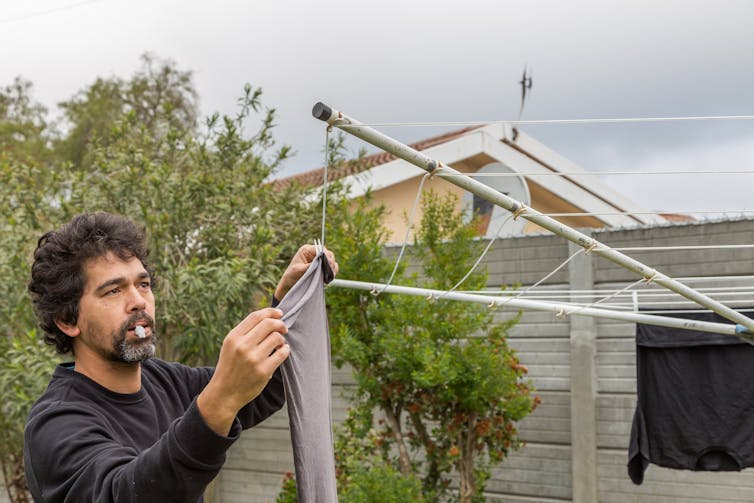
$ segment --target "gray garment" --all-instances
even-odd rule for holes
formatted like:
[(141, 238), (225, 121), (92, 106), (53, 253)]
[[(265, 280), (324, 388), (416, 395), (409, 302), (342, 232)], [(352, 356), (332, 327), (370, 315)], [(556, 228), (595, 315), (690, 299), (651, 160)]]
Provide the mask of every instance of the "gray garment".
[(283, 320), (288, 328), (286, 338), (291, 350), (289, 358), (281, 365), (288, 411), (294, 457), (298, 502), (303, 503), (326, 503), (337, 502), (331, 411), (330, 346), (325, 304), (324, 283), (332, 279), (332, 274), (325, 256), (320, 254), (301, 278), (284, 297), (278, 306), (283, 312)]

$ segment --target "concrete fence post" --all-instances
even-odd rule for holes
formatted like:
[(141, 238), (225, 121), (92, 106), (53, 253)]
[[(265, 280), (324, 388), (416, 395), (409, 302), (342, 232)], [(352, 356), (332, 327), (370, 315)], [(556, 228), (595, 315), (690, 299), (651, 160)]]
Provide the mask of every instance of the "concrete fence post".
[[(572, 501), (582, 503), (597, 503), (597, 434), (596, 425), (597, 371), (596, 365), (597, 343), (597, 332), (595, 318), (584, 316), (571, 316), (569, 320), (570, 324), (570, 361), (571, 419)], [(569, 263), (569, 285), (571, 290), (593, 290), (594, 284), (592, 257), (582, 252)], [(569, 242), (569, 256), (579, 250), (580, 246)], [(583, 297), (571, 301), (582, 302), (592, 301)]]

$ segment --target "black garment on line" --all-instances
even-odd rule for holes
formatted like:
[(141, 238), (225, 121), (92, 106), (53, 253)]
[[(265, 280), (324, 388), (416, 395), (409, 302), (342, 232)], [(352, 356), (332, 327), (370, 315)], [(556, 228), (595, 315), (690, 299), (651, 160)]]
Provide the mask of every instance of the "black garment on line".
[(288, 411), (296, 477), (298, 503), (337, 503), (331, 407), (330, 350), (324, 291), (324, 283), (331, 281), (333, 274), (324, 255), (319, 254), (304, 274), (280, 302), (278, 306), (283, 312), (283, 319), (288, 329), (286, 338), (291, 350), (289, 357), (281, 366)]
[[(734, 336), (647, 325), (637, 324), (636, 339), (638, 400), (632, 426), (628, 457), (628, 473), (634, 484), (642, 484), (646, 467), (651, 463), (669, 468), (703, 471), (738, 471), (754, 465), (754, 346)], [(685, 313), (671, 316), (689, 319), (722, 323), (732, 323), (715, 313)]]

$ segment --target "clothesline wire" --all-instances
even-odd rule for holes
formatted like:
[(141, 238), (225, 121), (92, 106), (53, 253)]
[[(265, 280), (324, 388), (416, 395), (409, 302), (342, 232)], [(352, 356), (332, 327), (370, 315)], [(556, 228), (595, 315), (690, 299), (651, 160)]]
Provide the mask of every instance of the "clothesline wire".
[(531, 176), (585, 176), (626, 175), (709, 175), (743, 175), (754, 174), (754, 170), (725, 170), (721, 171), (707, 170), (661, 170), (659, 171), (614, 171), (574, 172), (527, 172), (485, 173), (462, 172), (457, 174), (453, 173), (445, 176), (467, 176), (471, 178), (490, 177), (508, 177)]
[[(646, 312), (662, 310), (669, 311), (675, 306), (699, 306), (690, 300), (686, 302), (662, 302), (654, 303), (649, 307), (642, 307), (637, 311), (635, 304), (605, 303), (600, 304), (600, 308), (613, 310), (623, 312)], [(567, 301), (560, 301), (554, 300), (559, 304), (567, 304), (575, 310), (567, 311), (564, 310), (563, 315), (568, 316), (574, 314), (581, 310), (593, 307), (598, 303), (575, 303)], [(740, 304), (745, 303), (741, 308), (733, 308), (740, 313), (745, 309), (754, 311), (751, 307), (751, 302), (746, 303), (743, 301), (734, 302)], [(679, 313), (688, 312), (689, 308), (676, 307), (674, 310)], [(553, 299), (538, 299), (535, 297), (527, 297), (528, 300), (540, 300), (553, 301)], [(698, 312), (713, 312), (710, 310), (698, 309)], [(500, 301), (499, 306), (501, 307), (505, 304)]]
[[(743, 281), (750, 281), (754, 282), (754, 276), (735, 276), (693, 277), (676, 277), (677, 280), (688, 282), (725, 281), (732, 281), (736, 280)], [(582, 292), (593, 292), (612, 291), (615, 289), (579, 289), (557, 290), (540, 290), (544, 293)], [(511, 292), (508, 290), (460, 290), (463, 292), (469, 293), (490, 294), (498, 293), (505, 294)], [(750, 287), (709, 287), (705, 288), (698, 288), (701, 290), (706, 290), (711, 291), (723, 289), (741, 289)], [(655, 288), (648, 291), (655, 292), (663, 292), (669, 295), (678, 295), (674, 292), (670, 292), (663, 288)]]
[[(407, 223), (404, 239), (390, 277), (381, 289), (373, 291), (373, 294), (378, 295), (387, 289), (391, 285), (407, 245), (411, 230), (413, 226), (413, 219), (422, 194), (424, 184), (426, 180), (436, 173), (426, 173), (421, 180), (412, 207)], [(478, 258), (465, 275), (448, 290), (438, 298), (442, 299), (462, 285), (479, 265), (495, 241), (505, 225), (512, 218), (516, 216), (512, 214), (503, 220), (494, 236), (483, 250)], [(529, 291), (548, 279), (569, 262), (574, 257), (584, 250), (580, 249), (554, 270), (548, 274), (538, 282), (519, 292), (515, 297), (520, 297)], [(442, 166), (435, 171), (437, 172), (442, 171)]]
[(664, 251), (687, 250), (698, 250), (721, 249), (741, 249), (754, 248), (754, 244), (732, 244), (728, 245), (688, 245), (666, 246), (629, 247), (615, 247), (612, 249), (623, 251)]
[[(609, 292), (607, 296), (586, 304), (565, 302), (574, 306), (569, 310), (563, 309), (556, 315), (561, 318), (582, 312), (601, 304), (603, 308), (626, 310), (634, 310), (635, 304), (632, 300), (629, 308), (624, 308), (625, 304), (607, 304), (607, 301), (628, 293), (638, 292), (634, 289), (637, 285), (650, 283), (646, 278), (642, 278), (620, 289), (590, 290), (591, 294)], [(561, 269), (582, 252), (591, 253), (591, 249), (580, 248), (563, 262), (537, 282), (521, 290), (494, 292), (500, 296), (506, 295), (497, 306), (502, 306), (514, 300), (524, 297), (528, 299), (537, 299), (539, 295), (531, 295), (531, 291), (538, 287)], [(382, 294), (391, 284), (406, 247), (413, 223), (414, 214), (422, 193), (424, 182), (432, 175), (428, 173), (423, 176), (417, 192), (407, 224), (407, 228), (402, 246), (391, 275), (387, 283), (380, 290), (373, 290), (372, 294)], [(616, 250), (646, 251), (669, 250), (693, 250), (754, 248), (753, 245), (690, 245), (647, 247), (634, 247), (612, 248)], [(501, 229), (513, 215), (509, 215), (503, 222), (494, 237), (487, 245), (469, 271), (450, 289), (435, 298), (439, 300), (447, 297), (453, 292), (467, 279), (480, 263), (495, 241)], [(655, 304), (670, 305), (696, 305), (693, 301), (685, 299), (681, 301), (656, 301)], [(714, 289), (696, 289), (700, 291), (716, 291), (718, 297), (728, 297), (729, 295)], [(662, 291), (662, 296), (683, 297), (676, 293)], [(537, 294), (551, 293), (545, 290), (539, 290)], [(572, 299), (571, 294), (575, 291), (570, 291), (568, 296)], [(485, 292), (488, 296), (493, 292)], [(595, 296), (589, 295), (590, 299)]]
[[(577, 256), (586, 250), (580, 248), (549, 273), (535, 283), (521, 290), (510, 292), (515, 294), (505, 299), (501, 305), (506, 304), (513, 300), (522, 298), (532, 290), (538, 287), (548, 279), (558, 272), (561, 269)], [(527, 298), (533, 298), (530, 294)]]
[[(381, 293), (392, 283), (407, 246), (411, 230), (414, 224), (413, 220), (423, 191), (424, 183), (434, 174), (426, 173), (421, 180), (409, 215), (402, 245), (390, 276), (382, 289), (372, 293), (377, 294)], [(754, 245), (705, 245), (699, 246), (688, 245), (684, 246), (638, 247), (612, 248), (621, 251), (629, 250), (636, 251), (676, 250), (750, 248), (754, 248)], [(454, 291), (465, 282), (482, 261), (497, 238), (505, 224), (513, 217), (512, 213), (502, 222), (497, 231), (481, 253), (478, 258), (465, 275), (440, 297), (441, 298)], [(559, 271), (577, 255), (585, 250), (580, 248), (552, 271), (537, 282), (518, 292), (514, 298), (520, 298), (539, 286)], [(614, 294), (603, 299), (596, 301), (591, 305), (598, 304), (618, 294)], [(442, 171), (442, 166), (436, 171)]]
[(82, 1), (76, 2), (56, 7), (30, 12), (23, 14), (8, 17), (0, 19), (0, 24), (5, 24), (28, 19), (49, 14), (73, 9), (85, 5), (102, 1), (103, 0), (84, 0)]
[[(410, 234), (414, 224), (413, 220), (419, 203), (425, 182), (435, 174), (444, 169), (440, 167), (433, 173), (426, 173), (421, 180), (408, 218), (405, 235), (397, 258), (390, 276), (386, 283), (380, 289), (372, 291), (373, 295), (378, 295), (385, 291), (392, 283), (407, 246)], [(750, 245), (692, 245), (645, 247), (634, 247), (612, 248), (618, 251), (653, 251), (727, 249), (754, 248), (754, 244)], [(555, 274), (579, 254), (585, 251), (584, 247), (580, 248), (563, 262), (537, 282), (521, 290), (516, 291), (502, 301), (502, 304), (527, 296), (527, 298), (536, 298), (529, 293)], [(466, 274), (449, 289), (437, 298), (442, 299), (458, 289), (479, 265), (497, 238), (503, 227), (514, 215), (510, 214), (502, 223), (497, 231)], [(633, 289), (637, 285), (648, 282), (644, 277), (620, 290), (608, 290), (611, 294), (588, 304), (578, 305), (574, 310), (561, 312), (560, 316), (567, 316), (584, 310), (603, 303)], [(670, 296), (680, 296), (672, 291)], [(564, 216), (575, 214), (560, 214)]]
[[(630, 292), (632, 294), (636, 292), (635, 287), (649, 282), (646, 278), (642, 278), (619, 290), (612, 289), (596, 290), (589, 290), (589, 296), (583, 293), (587, 291), (578, 292), (574, 290), (567, 291), (569, 299), (578, 296), (594, 298), (594, 294), (602, 294), (606, 292), (611, 292), (607, 296), (587, 304), (582, 304), (573, 311), (564, 311), (559, 313), (561, 317), (570, 315), (599, 304), (604, 304), (609, 300)], [(580, 248), (552, 271), (534, 284), (519, 291), (484, 292), (488, 295), (495, 294), (505, 299), (500, 303), (503, 305), (511, 300), (520, 298), (527, 294), (526, 299), (546, 298), (553, 299), (552, 291), (539, 290), (536, 295), (531, 295), (530, 291), (539, 286), (568, 263), (577, 255), (586, 249)], [(727, 293), (724, 288), (716, 289), (710, 289), (696, 288), (700, 292), (704, 291), (715, 292), (717, 297), (728, 297), (732, 295), (748, 295), (752, 289), (748, 287), (738, 287), (738, 289), (748, 289), (744, 292), (735, 292)], [(650, 293), (642, 292), (642, 296), (666, 296), (680, 298), (679, 294), (662, 290), (656, 290)], [(671, 303), (682, 304), (696, 304), (689, 300), (685, 299), (681, 301), (661, 301), (656, 303), (667, 304)], [(659, 247), (665, 249), (693, 249), (698, 247), (693, 246)], [(754, 245), (727, 245), (727, 247), (739, 247), (754, 248)], [(652, 249), (652, 247), (635, 247), (627, 249), (635, 250), (642, 249)], [(698, 246), (702, 249), (715, 248), (714, 246)], [(626, 248), (612, 248), (616, 250), (623, 250)]]
[(738, 275), (734, 276), (696, 276), (680, 277), (676, 279), (689, 282), (694, 282), (717, 281), (721, 280), (730, 281), (743, 281), (754, 280), (754, 275)]
[[(696, 303), (709, 308), (736, 322), (735, 330), (737, 334), (745, 332), (751, 327), (750, 320), (736, 312), (731, 308), (701, 294), (671, 278), (671, 277), (650, 268), (641, 272), (643, 277), (635, 282), (605, 298), (584, 306), (565, 312), (565, 308), (561, 308), (557, 314), (558, 317), (582, 312), (585, 314), (594, 310), (592, 306), (608, 300), (642, 283), (661, 282), (663, 286), (679, 293), (684, 292), (683, 296), (692, 300)], [(445, 166), (430, 159), (428, 161), (417, 152), (406, 146), (374, 130), (369, 130), (369, 124), (359, 123), (337, 111), (337, 122), (347, 122), (339, 124), (331, 123), (332, 124), (347, 132), (352, 129), (358, 137), (380, 146), (401, 158), (407, 160), (428, 171), (428, 175), (432, 176), (438, 171), (443, 171)], [(709, 116), (705, 117), (648, 118), (640, 119), (636, 118), (592, 121), (589, 122), (624, 122), (682, 120), (706, 120), (729, 118), (741, 119), (745, 116)], [(526, 219), (532, 221), (533, 217), (527, 215), (533, 210), (520, 203), (516, 206), (515, 201), (503, 198), (498, 198), (504, 202), (496, 205), (505, 207), (516, 218), (525, 213)], [(591, 244), (581, 243), (587, 253), (595, 251), (601, 256), (607, 252), (614, 253), (621, 253), (612, 250), (607, 246), (593, 239)], [(405, 248), (412, 225), (413, 210), (407, 226), (405, 239), (389, 282), (392, 281)], [(391, 287), (389, 283), (384, 285), (376, 292), (376, 286), (372, 287), (372, 294), (378, 294), (390, 288), (390, 291), (402, 291), (400, 287)], [(625, 256), (625, 260), (621, 261), (624, 257), (619, 254), (613, 261), (620, 262), (620, 266), (625, 262), (627, 268), (638, 267)], [(578, 235), (577, 231), (567, 228), (573, 235), (568, 234), (564, 228), (560, 228), (570, 241), (575, 241)], [(327, 118), (319, 114), (315, 116), (329, 123), (336, 114), (329, 110)], [(418, 202), (427, 174), (422, 179), (415, 201), (415, 207)], [(545, 227), (554, 232), (551, 227), (557, 226), (557, 222), (550, 218), (550, 221), (542, 220), (547, 223)], [(519, 295), (523, 295), (543, 282), (542, 280), (519, 293)], [(538, 223), (543, 218), (547, 218), (540, 214), (533, 222)], [(470, 271), (453, 289), (457, 288), (471, 273)], [(436, 294), (443, 296), (451, 294), (457, 296), (452, 292), (444, 292)], [(533, 121), (518, 121), (517, 124), (534, 123)], [(390, 149), (385, 146), (395, 144), (395, 149)], [(506, 303), (513, 299), (505, 299), (502, 304)], [(754, 119), (754, 116), (746, 116), (747, 119)], [(552, 271), (547, 277), (551, 276), (557, 271)], [(498, 300), (492, 302), (501, 306)], [(587, 120), (579, 120), (578, 122), (587, 122)], [(554, 121), (546, 121), (550, 123), (557, 123)], [(474, 267), (482, 260), (480, 258)], [(573, 254), (566, 262), (573, 258)], [(639, 262), (639, 266), (646, 267)], [(400, 149), (409, 149), (406, 152)], [(488, 246), (483, 253), (489, 250)], [(480, 183), (468, 178), (475, 183)], [(562, 123), (568, 121), (556, 121)], [(450, 168), (449, 172), (455, 172)], [(559, 268), (565, 264), (560, 264)]]
[(564, 311), (561, 316), (568, 316), (603, 303), (608, 301), (623, 293), (631, 290), (635, 287), (648, 281), (644, 278), (640, 278), (640, 279), (609, 295), (600, 299), (585, 305), (580, 306), (575, 309), (571, 311)]
[(500, 233), (509, 220), (514, 216), (511, 214), (502, 222), (495, 233), (493, 238), (489, 242), (476, 261), (469, 270), (447, 293), (449, 293), (456, 290), (460, 285), (464, 283), (467, 278), (473, 273), (486, 255), (489, 250), (498, 237), (499, 237)]
[[(609, 292), (609, 295), (589, 303), (582, 304), (570, 302), (564, 302), (573, 305), (573, 309), (567, 310), (563, 309), (556, 315), (561, 318), (582, 312), (601, 304), (603, 308), (626, 310), (633, 310), (635, 305), (633, 300), (629, 308), (623, 308), (624, 304), (607, 304), (607, 301), (628, 293), (635, 293), (634, 287), (650, 283), (646, 278), (642, 278), (620, 289), (591, 290), (590, 293), (598, 293)], [(538, 295), (531, 295), (531, 291), (538, 287), (561, 269), (582, 252), (590, 253), (592, 249), (579, 248), (563, 262), (537, 282), (521, 290), (494, 292), (484, 292), (488, 295), (495, 293), (502, 298), (498, 306), (502, 306), (523, 297), (527, 299), (538, 299)], [(380, 290), (373, 290), (372, 294), (382, 294), (391, 284), (407, 244), (416, 208), (420, 199), (424, 183), (432, 174), (427, 173), (421, 180), (407, 224), (407, 229), (402, 246), (391, 275), (387, 283)], [(754, 248), (753, 245), (690, 245), (647, 247), (634, 247), (612, 248), (616, 250), (646, 251), (669, 250), (693, 250)], [(445, 298), (453, 292), (467, 279), (480, 263), (495, 241), (501, 229), (513, 215), (509, 215), (503, 222), (494, 237), (490, 241), (474, 264), (462, 279), (455, 284), (452, 288), (437, 296), (438, 301)], [(656, 301), (655, 304), (670, 305), (697, 305), (692, 301), (685, 299), (681, 301)], [(683, 297), (676, 293), (662, 291), (665, 296)], [(729, 297), (716, 290), (709, 289), (705, 290), (718, 292), (718, 297)], [(538, 294), (551, 293), (545, 290), (539, 290)], [(706, 289), (696, 289), (701, 292)], [(699, 312), (708, 312), (703, 309)], [(595, 296), (589, 295), (590, 299)]]
[[(604, 303), (610, 299), (618, 299), (614, 302), (609, 305), (618, 306), (632, 306), (636, 304), (633, 300), (633, 297), (627, 297), (623, 294), (637, 292), (625, 287), (624, 289), (604, 297), (601, 301), (588, 303), (589, 306), (599, 303)], [(585, 302), (578, 302), (573, 299), (592, 299), (595, 295), (562, 295), (556, 296), (528, 295), (526, 298), (530, 300), (551, 300), (565, 299), (559, 302), (570, 302), (576, 304), (581, 304)], [(729, 295), (717, 292), (716, 298), (727, 297), (729, 302), (743, 302), (751, 304), (751, 292), (736, 292)], [(641, 295), (640, 302), (649, 303), (653, 305), (676, 305), (695, 304), (690, 300), (676, 300), (648, 299)], [(504, 300), (511, 298), (519, 298), (516, 296), (508, 297), (496, 296), (501, 299), (501, 305)], [(632, 302), (625, 302), (628, 298)]]
[[(714, 116), (685, 116), (651, 117), (605, 118), (561, 119), (508, 120), (476, 121), (438, 121), (398, 122), (379, 122), (359, 123), (359, 126), (375, 127), (415, 127), (438, 126), (473, 126), (497, 124), (506, 125), (558, 125), (581, 124), (608, 124), (635, 123), (699, 121), (746, 120), (754, 120), (754, 115), (718, 115)], [(343, 129), (347, 129), (349, 125), (343, 125)]]
[(613, 250), (622, 251), (668, 251), (691, 250), (711, 250), (734, 249), (749, 249), (754, 248), (754, 244), (732, 244), (728, 245), (686, 245), (664, 246), (625, 247), (612, 247)]
[(686, 209), (661, 209), (663, 210), (645, 211), (603, 212), (568, 212), (540, 213), (544, 216), (555, 217), (578, 216), (620, 216), (643, 215), (681, 214), (727, 214), (731, 214), (740, 213), (738, 214), (754, 213), (754, 209), (720, 209), (712, 210), (706, 209), (702, 210)]
[[(408, 242), (410, 232), (413, 226), (413, 221), (416, 209), (420, 200), (424, 184), (426, 180), (436, 173), (427, 173), (422, 177), (408, 220), (403, 243), (391, 274), (388, 280), (382, 289), (372, 292), (377, 295), (383, 292), (392, 283)], [(486, 255), (505, 225), (512, 218), (516, 216), (512, 214), (503, 220), (494, 236), (483, 250), (478, 258), (465, 275), (443, 294), (438, 298), (443, 298), (454, 291), (463, 284), (478, 266)], [(584, 249), (580, 249), (561, 264), (539, 281), (516, 294), (517, 298), (522, 296), (548, 279), (563, 267), (578, 254), (584, 251)], [(444, 169), (441, 167), (435, 171), (439, 172)]]
[[(592, 297), (615, 291), (614, 287), (609, 289), (577, 290), (539, 290), (535, 296), (543, 298), (567, 297), (571, 298), (580, 297)], [(717, 295), (751, 295), (754, 291), (754, 287), (745, 287), (700, 288), (697, 290), (713, 293)], [(672, 292), (666, 292), (659, 289), (642, 290), (640, 295), (644, 298), (677, 297), (678, 295)], [(478, 290), (458, 290), (462, 293), (505, 296), (515, 295), (518, 291), (500, 291)]]
[(401, 248), (390, 276), (384, 286), (381, 290), (376, 290), (372, 292), (374, 295), (378, 295), (384, 291), (387, 287), (391, 285), (407, 246), (411, 230), (413, 226), (413, 219), (420, 200), (425, 181), (433, 175), (430, 173), (426, 173), (422, 178), (419, 185), (415, 199), (413, 203), (411, 211), (408, 218), (406, 230)]
[[(753, 339), (746, 332), (742, 332), (739, 324), (734, 324), (663, 317), (652, 314), (619, 310), (589, 307), (584, 307), (574, 314), (634, 323), (641, 323), (662, 326), (697, 330), (705, 332), (720, 333), (738, 336), (748, 341)], [(423, 296), (429, 302), (446, 293), (445, 291), (413, 287), (390, 285), (385, 288), (384, 284), (336, 279), (330, 283), (330, 287), (336, 287), (372, 291), (383, 288), (388, 294)], [(559, 302), (555, 303), (524, 299), (513, 299), (510, 307), (521, 309), (555, 312), (556, 316), (566, 315), (565, 310), (571, 310), (575, 307), (582, 307), (567, 303)], [(506, 303), (499, 299), (484, 295), (465, 294), (458, 292), (449, 292), (447, 301), (462, 301), (487, 305), (491, 309), (499, 309), (505, 307)]]
[[(665, 310), (645, 309), (647, 310), (642, 310), (642, 313), (647, 314), (661, 315), (662, 314), (679, 314), (702, 313), (713, 313), (710, 310), (696, 309)], [(740, 309), (735, 309), (741, 313), (745, 313), (754, 312), (754, 308), (744, 308)]]
[(328, 169), (331, 160), (329, 151), (330, 141), (329, 137), (331, 128), (327, 126), (325, 134), (325, 146), (324, 151), (325, 159), (323, 172), (322, 205), (321, 234), (321, 238), (320, 239), (322, 247), (325, 247), (326, 242), (325, 239), (327, 199), (328, 175)]

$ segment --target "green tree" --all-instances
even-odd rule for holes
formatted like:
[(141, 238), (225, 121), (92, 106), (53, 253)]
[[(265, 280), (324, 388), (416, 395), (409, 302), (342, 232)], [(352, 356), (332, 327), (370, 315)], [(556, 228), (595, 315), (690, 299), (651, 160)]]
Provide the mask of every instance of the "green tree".
[(4, 484), (11, 501), (18, 503), (32, 501), (27, 492), (23, 461), (23, 431), (30, 404), (43, 392), (46, 387), (53, 368), (57, 360), (34, 329), (16, 336), (0, 338), (0, 351), (2, 351), (2, 364), (0, 370), (0, 462)]
[(46, 108), (32, 99), (32, 83), (17, 77), (12, 84), (0, 90), (0, 235), (3, 246), (0, 250), (0, 273), (8, 285), (0, 305), (1, 335), (9, 336), (24, 333), (35, 325), (24, 286), (28, 278), (27, 259), (43, 226), (49, 223), (48, 213), (40, 210), (39, 202), (50, 195), (49, 186), (54, 185), (58, 174), (52, 167), (54, 158), (50, 145), (53, 134), (46, 119)]
[[(405, 476), (384, 458), (383, 440), (380, 434), (364, 419), (371, 416), (371, 411), (365, 406), (349, 409), (348, 416), (342, 425), (338, 425), (334, 428), (335, 438), (335, 455), (338, 496), (339, 503), (421, 503), (425, 501), (422, 492), (421, 481), (413, 475)], [(288, 473), (284, 478), (282, 488), (276, 499), (276, 503), (294, 503), (298, 501), (296, 482), (292, 473)]]
[[(316, 236), (317, 214), (308, 211), (300, 187), (292, 185), (280, 190), (269, 183), (270, 177), (290, 153), (287, 147), (274, 150), (270, 132), (274, 111), (263, 108), (258, 91), (247, 86), (239, 104), (239, 113), (233, 117), (211, 116), (199, 132), (172, 130), (158, 136), (132, 111), (126, 112), (111, 130), (104, 143), (91, 153), (93, 172), (70, 168), (72, 180), (58, 203), (66, 217), (84, 210), (106, 210), (133, 216), (145, 226), (150, 237), (151, 260), (158, 273), (157, 292), (163, 341), (162, 354), (196, 364), (213, 362), (221, 340), (231, 327), (228, 320), (238, 319), (251, 308), (266, 303), (284, 264), (303, 241)], [(245, 133), (245, 121), (256, 112), (262, 112), (261, 127), (252, 134)]]
[(107, 146), (119, 136), (115, 134), (124, 116), (130, 115), (146, 133), (159, 143), (160, 138), (167, 135), (184, 135), (194, 133), (198, 125), (198, 96), (193, 84), (192, 72), (178, 69), (173, 61), (159, 59), (148, 53), (141, 56), (141, 67), (129, 80), (118, 77), (97, 78), (94, 83), (83, 89), (72, 98), (59, 104), (63, 114), (63, 127), (67, 132), (55, 142), (58, 154), (76, 168), (86, 171), (95, 169), (93, 155), (95, 151)]
[[(332, 289), (328, 293), (333, 351), (336, 364), (351, 364), (356, 382), (355, 397), (367, 413), (360, 414), (363, 423), (352, 433), (371, 428), (374, 421), (371, 410), (380, 415), (382, 454), (397, 465), (404, 477), (421, 476), (425, 498), (439, 500), (449, 496), (449, 475), (454, 469), (460, 478), (459, 499), (463, 502), (479, 500), (492, 465), (501, 462), (510, 450), (521, 446), (515, 424), (533, 410), (537, 402), (530, 384), (525, 378), (526, 370), (506, 341), (507, 331), (518, 319), (495, 324), (492, 312), (486, 307), (450, 301)], [(474, 240), (472, 228), (464, 224), (453, 197), (442, 198), (430, 192), (423, 199), (424, 216), (410, 251), (412, 262), (421, 272), (408, 275), (400, 268), (394, 282), (445, 290), (466, 273), (480, 252), (481, 243)], [(343, 226), (331, 230), (331, 245), (338, 255), (342, 275), (357, 277), (365, 281), (385, 281), (395, 259), (381, 252), (385, 233), (378, 220), (383, 210), (379, 208), (367, 209), (368, 201), (364, 203)], [(464, 285), (466, 289), (483, 289), (486, 285), (486, 272), (478, 271), (469, 276)]]
[[(40, 235), (83, 211), (111, 211), (130, 216), (146, 228), (151, 249), (150, 264), (156, 270), (157, 326), (161, 339), (160, 356), (193, 364), (213, 364), (225, 334), (250, 310), (266, 305), (284, 266), (300, 245), (319, 235), (320, 213), (311, 209), (301, 186), (293, 184), (283, 187), (272, 185), (271, 178), (290, 154), (289, 147), (276, 145), (272, 133), (276, 111), (263, 105), (261, 90), (246, 85), (234, 116), (211, 115), (202, 125), (196, 125), (196, 95), (190, 74), (148, 56), (144, 67), (129, 79), (99, 79), (63, 105), (69, 123), (57, 133), (43, 120), (43, 112), (29, 97), (30, 86), (19, 84), (0, 95), (0, 112), (0, 133), (11, 130), (0, 145), (0, 271), (8, 285), (0, 308), (3, 342), (7, 347), (30, 346), (35, 322), (26, 288), (33, 250)], [(5, 438), (0, 439), (0, 463), (11, 478), (23, 473), (20, 445), (25, 416), (42, 388), (29, 386), (24, 394), (11, 387), (0, 389), (0, 412)], [(25, 355), (27, 368), (34, 369), (34, 382), (45, 382), (50, 377), (46, 364), (59, 359), (36, 343)], [(24, 382), (24, 367), (13, 362), (14, 352), (0, 351), (3, 382)], [(21, 149), (7, 143), (6, 137), (21, 144), (30, 155), (16, 155)]]
[(0, 464), (4, 485), (11, 501), (15, 503), (25, 503), (31, 500), (26, 488), (22, 451), (24, 425), (30, 406), (46, 386), (56, 359), (51, 349), (45, 345), (34, 329), (36, 323), (26, 289), (29, 271), (29, 257), (42, 231), (50, 222), (51, 215), (41, 209), (39, 203), (50, 195), (48, 183), (54, 185), (58, 174), (50, 168), (53, 157), (49, 144), (51, 136), (44, 118), (45, 108), (31, 100), (31, 84), (17, 78), (13, 84), (0, 92), (0, 242), (4, 243), (0, 251), (0, 273), (6, 286), (0, 306), (0, 428)]
[(0, 89), (0, 159), (12, 159), (18, 162), (39, 161), (49, 159), (51, 152), (49, 142), (51, 138), (47, 118), (47, 109), (33, 99), (32, 94), (33, 87), (32, 83), (17, 76), (13, 83)]

